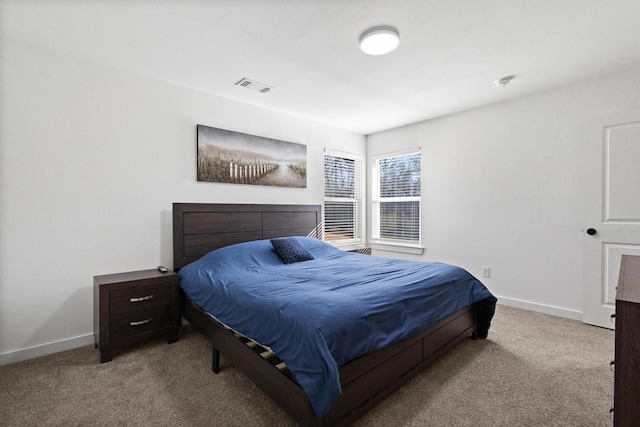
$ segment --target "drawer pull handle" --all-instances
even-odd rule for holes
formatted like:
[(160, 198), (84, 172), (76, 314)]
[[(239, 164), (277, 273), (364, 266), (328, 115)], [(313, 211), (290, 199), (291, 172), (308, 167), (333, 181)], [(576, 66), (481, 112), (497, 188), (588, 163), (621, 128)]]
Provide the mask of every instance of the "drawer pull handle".
[(146, 295), (148, 296), (130, 298), (130, 302), (137, 302), (146, 301), (151, 299), (155, 296), (152, 294), (150, 295)]
[(146, 324), (150, 322), (153, 318), (153, 317), (143, 320), (137, 321), (134, 321), (130, 322), (130, 326), (138, 326)]

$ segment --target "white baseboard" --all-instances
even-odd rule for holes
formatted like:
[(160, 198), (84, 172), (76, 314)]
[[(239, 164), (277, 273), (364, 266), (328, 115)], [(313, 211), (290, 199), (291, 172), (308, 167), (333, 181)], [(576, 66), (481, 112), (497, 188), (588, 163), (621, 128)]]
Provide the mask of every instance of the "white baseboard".
[(575, 320), (582, 321), (583, 315), (581, 311), (574, 310), (553, 306), (535, 303), (514, 299), (504, 297), (496, 296), (498, 299), (498, 303), (507, 306), (524, 309), (531, 311), (542, 313)]
[(55, 342), (40, 345), (14, 351), (0, 354), (0, 365), (5, 365), (46, 355), (68, 350), (80, 347), (94, 343), (94, 334), (88, 334), (81, 336), (75, 337)]

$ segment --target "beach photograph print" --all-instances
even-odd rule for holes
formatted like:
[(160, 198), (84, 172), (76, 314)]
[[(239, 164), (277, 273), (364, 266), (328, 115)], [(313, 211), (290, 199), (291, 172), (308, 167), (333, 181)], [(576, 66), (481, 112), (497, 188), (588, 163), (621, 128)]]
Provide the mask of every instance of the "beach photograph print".
[(197, 124), (197, 181), (275, 186), (306, 188), (306, 145), (266, 138)]

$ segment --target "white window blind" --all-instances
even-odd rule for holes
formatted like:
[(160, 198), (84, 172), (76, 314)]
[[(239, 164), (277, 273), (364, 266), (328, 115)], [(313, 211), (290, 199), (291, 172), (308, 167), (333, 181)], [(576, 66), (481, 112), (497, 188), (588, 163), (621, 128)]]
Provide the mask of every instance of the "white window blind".
[(335, 245), (360, 243), (362, 239), (361, 225), (362, 163), (361, 159), (353, 155), (325, 150), (324, 164), (325, 176), (324, 221), (324, 240)]
[(380, 156), (375, 158), (373, 170), (373, 239), (415, 243), (420, 243), (420, 213), (421, 191), (421, 155), (419, 150), (410, 152)]

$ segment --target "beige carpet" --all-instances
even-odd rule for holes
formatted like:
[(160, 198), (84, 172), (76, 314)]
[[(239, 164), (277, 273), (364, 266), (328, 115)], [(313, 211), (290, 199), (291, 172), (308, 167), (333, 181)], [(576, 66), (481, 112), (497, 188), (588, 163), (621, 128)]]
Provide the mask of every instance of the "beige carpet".
[[(354, 426), (610, 426), (609, 410), (613, 403), (613, 375), (608, 366), (613, 356), (614, 337), (612, 331), (584, 325), (579, 322), (499, 305), (488, 340), (466, 341), (355, 423)], [(112, 362), (98, 364), (98, 351), (90, 346), (0, 367), (0, 426), (293, 426), (291, 419), (245, 377), (222, 359), (220, 375), (210, 372), (211, 348), (204, 337), (184, 327), (180, 341), (170, 345), (161, 339), (117, 351)]]

